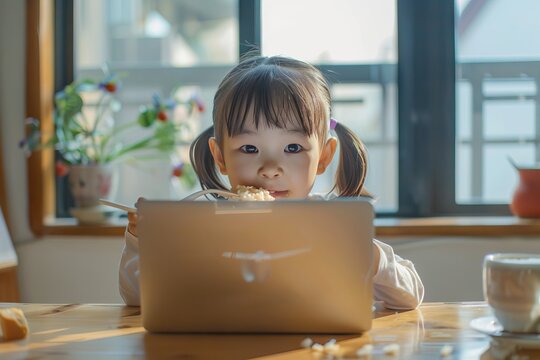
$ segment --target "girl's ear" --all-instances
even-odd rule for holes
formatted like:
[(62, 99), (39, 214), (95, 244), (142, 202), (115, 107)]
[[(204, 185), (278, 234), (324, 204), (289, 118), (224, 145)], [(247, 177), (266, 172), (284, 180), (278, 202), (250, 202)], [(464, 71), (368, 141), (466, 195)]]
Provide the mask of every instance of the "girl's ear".
[(210, 137), (208, 141), (208, 144), (213, 158), (215, 163), (217, 164), (220, 171), (222, 175), (227, 175), (227, 173), (224, 160), (223, 155), (215, 138), (216, 137)]
[(326, 169), (332, 160), (336, 151), (337, 147), (337, 139), (333, 137), (329, 138), (321, 151), (321, 157), (320, 155), (317, 171), (317, 175), (324, 173)]

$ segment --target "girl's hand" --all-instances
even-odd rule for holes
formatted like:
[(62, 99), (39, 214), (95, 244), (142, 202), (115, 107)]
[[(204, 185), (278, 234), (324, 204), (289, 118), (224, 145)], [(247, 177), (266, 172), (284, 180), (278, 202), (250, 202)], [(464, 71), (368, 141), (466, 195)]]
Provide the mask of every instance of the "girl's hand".
[(128, 213), (128, 232), (132, 234), (133, 236), (137, 237), (137, 227), (138, 215), (135, 213)]
[[(137, 232), (138, 214), (136, 213), (128, 213), (128, 232), (132, 234), (132, 235), (136, 237), (138, 236)], [(140, 201), (144, 200), (144, 198), (140, 197), (135, 204), (136, 209), (137, 208)]]

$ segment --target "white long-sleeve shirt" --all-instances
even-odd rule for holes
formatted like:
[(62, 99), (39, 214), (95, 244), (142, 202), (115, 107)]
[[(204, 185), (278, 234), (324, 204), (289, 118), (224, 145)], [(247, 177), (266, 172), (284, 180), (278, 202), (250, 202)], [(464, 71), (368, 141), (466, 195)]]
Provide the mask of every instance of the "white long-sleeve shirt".
[[(373, 241), (379, 251), (379, 266), (373, 278), (374, 292), (374, 297), (376, 301), (382, 301), (387, 308), (403, 310), (416, 308), (421, 304), (424, 294), (424, 288), (420, 278), (412, 262), (404, 259), (395, 254), (391, 246), (375, 239)], [(140, 306), (139, 275), (139, 262), (138, 239), (126, 229), (125, 236), (125, 246), (122, 254), (119, 271), (119, 287), (121, 295), (127, 305)]]

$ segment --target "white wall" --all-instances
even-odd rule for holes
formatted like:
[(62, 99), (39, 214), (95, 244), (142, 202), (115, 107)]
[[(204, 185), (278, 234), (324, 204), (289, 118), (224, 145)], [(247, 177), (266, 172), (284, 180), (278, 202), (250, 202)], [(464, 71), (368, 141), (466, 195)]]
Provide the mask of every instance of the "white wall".
[(478, 301), (483, 300), (482, 289), (482, 265), (484, 256), (489, 253), (506, 252), (536, 253), (540, 255), (540, 236), (528, 238), (460, 237), (446, 237), (414, 239), (380, 239), (393, 245), (395, 252), (399, 255), (412, 261), (421, 277), (425, 287), (425, 301)]
[[(25, 63), (25, 2), (17, 0), (2, 0), (0, 5), (0, 133), (2, 137), (6, 179), (8, 188), (9, 211), (12, 223), (13, 237), (19, 257), (19, 281), (23, 302), (48, 302), (55, 303), (78, 302), (121, 302), (117, 289), (117, 267), (122, 245), (122, 238), (64, 237), (51, 237), (35, 240), (29, 229), (27, 219), (28, 207), (26, 170), (24, 154), (17, 149), (17, 142), (23, 136)], [(540, 252), (540, 239), (484, 239), (438, 238), (434, 239), (384, 239), (395, 247), (396, 252), (406, 258), (412, 259), (426, 284), (426, 301), (481, 300), (481, 267), (483, 255), (489, 252), (510, 251)]]
[(19, 267), (18, 272), (21, 301), (26, 302), (61, 303), (118, 303), (122, 302), (118, 292), (118, 264), (123, 244), (122, 239), (114, 238), (87, 238), (65, 237), (57, 236), (25, 243), (16, 247), (19, 258)]

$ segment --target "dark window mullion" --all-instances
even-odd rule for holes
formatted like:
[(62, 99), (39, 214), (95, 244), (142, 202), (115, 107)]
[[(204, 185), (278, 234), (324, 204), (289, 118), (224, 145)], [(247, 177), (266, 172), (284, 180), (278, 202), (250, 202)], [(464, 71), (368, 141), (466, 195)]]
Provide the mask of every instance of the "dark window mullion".
[[(429, 72), (431, 93), (434, 98), (430, 105), (431, 113), (433, 141), (431, 151), (433, 164), (431, 175), (434, 179), (434, 187), (431, 195), (434, 199), (434, 215), (445, 215), (450, 213), (449, 206), (455, 206), (456, 202), (456, 80), (455, 41), (455, 14), (456, 8), (454, 0), (432, 2), (433, 12), (429, 17), (428, 33), (431, 33), (430, 48), (424, 55), (430, 63), (433, 71)], [(429, 31), (429, 29), (440, 29), (437, 31)]]
[[(55, 92), (62, 90), (65, 86), (73, 81), (74, 77), (74, 7), (73, 0), (55, 0), (55, 37), (54, 60)], [(67, 175), (63, 177), (56, 177), (55, 181), (56, 195), (56, 217), (61, 218), (66, 217), (70, 217), (69, 210), (74, 204), (73, 198), (70, 192)], [(54, 156), (56, 160), (61, 159), (57, 151)]]
[(72, 82), (74, 78), (74, 18), (74, 11), (73, 0), (55, 0), (55, 87), (55, 91), (60, 91), (68, 84)]
[(240, 58), (248, 52), (261, 54), (261, 19), (260, 0), (239, 0), (239, 46)]
[(398, 67), (399, 149), (399, 211), (402, 216), (432, 216), (444, 213), (448, 203), (453, 203), (455, 198), (455, 136), (455, 93), (454, 20), (454, 0), (434, 1), (400, 0), (398, 4), (398, 45), (399, 63)]
[(415, 158), (415, 145), (419, 142), (416, 138), (416, 130), (417, 116), (414, 104), (415, 98), (416, 77), (414, 71), (414, 59), (417, 52), (414, 48), (415, 42), (416, 25), (417, 20), (415, 14), (414, 1), (406, 0), (397, 1), (398, 55), (398, 72), (397, 76), (398, 90), (398, 214), (405, 216), (418, 216), (419, 200), (413, 186), (418, 174), (417, 169), (418, 163)]

